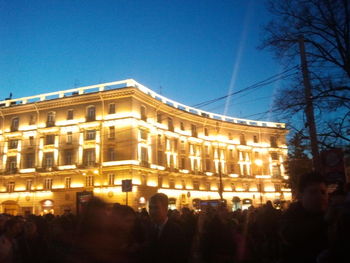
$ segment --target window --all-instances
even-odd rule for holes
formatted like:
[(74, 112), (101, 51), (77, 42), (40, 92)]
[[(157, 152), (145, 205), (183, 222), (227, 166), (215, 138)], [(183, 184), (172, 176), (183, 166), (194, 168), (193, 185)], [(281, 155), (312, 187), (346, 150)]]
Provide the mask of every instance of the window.
[(110, 139), (114, 139), (115, 137), (115, 126), (110, 126), (108, 132), (108, 138)]
[(258, 136), (256, 135), (253, 136), (253, 141), (254, 143), (258, 143), (259, 141), (258, 140)]
[(11, 182), (13, 181), (7, 183), (7, 189), (6, 189), (8, 193), (14, 192), (15, 186), (15, 182)]
[(52, 168), (54, 165), (54, 157), (52, 152), (49, 152), (44, 154), (43, 165), (44, 168)]
[(19, 125), (19, 117), (16, 117), (12, 119), (11, 124), (11, 132), (18, 131)]
[(55, 125), (55, 112), (49, 112), (47, 115), (47, 120), (46, 125), (47, 127), (51, 127)]
[(232, 159), (233, 159), (234, 155), (233, 153), (233, 149), (229, 149), (229, 158)]
[(147, 121), (146, 108), (145, 106), (141, 106), (140, 109), (141, 120), (146, 121)]
[(87, 176), (85, 182), (86, 187), (89, 187), (94, 186), (94, 177), (92, 176)]
[(32, 181), (33, 183), (32, 179), (28, 179), (27, 181), (26, 179), (26, 191), (31, 191), (32, 189)]
[(95, 121), (96, 119), (96, 110), (95, 106), (90, 106), (87, 108), (87, 112), (86, 121)]
[(207, 136), (209, 135), (208, 130), (208, 128), (204, 128), (204, 135)]
[(43, 186), (44, 190), (51, 190), (52, 188), (53, 179), (49, 178), (47, 178), (44, 180), (44, 184)]
[(193, 189), (195, 190), (199, 190), (199, 185), (200, 187), (199, 181), (195, 180), (194, 182), (193, 180)]
[(108, 174), (108, 184), (109, 186), (113, 186), (115, 183), (114, 184), (115, 180), (115, 175), (113, 174)]
[(180, 122), (180, 128), (183, 132), (185, 130), (184, 123), (182, 122)]
[(45, 145), (50, 145), (54, 144), (55, 140), (55, 135), (51, 134), (50, 135), (46, 135), (45, 140)]
[(233, 133), (228, 133), (228, 139), (231, 140), (233, 139), (232, 134)]
[(30, 146), (34, 146), (34, 137), (33, 136), (29, 136), (29, 144)]
[(64, 165), (72, 165), (73, 163), (73, 150), (65, 150), (64, 155)]
[(65, 187), (66, 189), (70, 189), (71, 187), (71, 177), (66, 177), (65, 180)]
[(169, 117), (168, 118), (168, 130), (170, 131), (174, 131), (173, 119)]
[(108, 114), (115, 114), (116, 110), (115, 111), (116, 107), (115, 109), (115, 103), (110, 103), (109, 106), (108, 110)]
[(18, 140), (11, 140), (10, 139), (8, 148), (11, 149), (17, 149), (18, 145)]
[(35, 154), (33, 153), (28, 153), (26, 154), (25, 163), (25, 168), (33, 168), (35, 165)]
[(71, 144), (72, 142), (72, 136), (73, 138), (72, 133), (73, 132), (67, 132), (66, 138), (66, 142), (67, 144)]
[(231, 163), (230, 165), (229, 163), (229, 173), (234, 173), (235, 171), (234, 166), (235, 165)]
[(95, 164), (95, 149), (85, 149), (83, 153), (83, 157), (84, 165), (89, 166), (94, 166)]
[(276, 192), (280, 192), (281, 190), (281, 184), (274, 184), (275, 190)]
[(172, 177), (170, 180), (169, 178), (169, 188), (175, 188), (175, 181)]
[(185, 153), (185, 141), (181, 140), (180, 147), (181, 153)]
[(85, 135), (85, 139), (88, 140), (95, 140), (96, 136), (96, 130), (87, 130)]
[(186, 168), (186, 164), (185, 157), (181, 157), (180, 160), (180, 169), (185, 169)]
[(192, 124), (191, 125), (191, 136), (193, 137), (197, 137), (198, 136), (197, 132), (197, 128), (196, 125)]
[(157, 121), (158, 123), (162, 123), (162, 115), (163, 114), (159, 113), (157, 115)]
[(270, 139), (270, 144), (272, 148), (277, 148), (278, 147), (277, 144), (277, 138), (275, 136), (271, 136)]
[(7, 163), (7, 168), (10, 173), (15, 173), (17, 170), (17, 158), (13, 156), (9, 157), (8, 156)]
[(211, 187), (211, 183), (210, 182), (206, 182), (205, 184), (206, 188), (206, 190), (210, 191)]
[(271, 155), (271, 159), (275, 161), (277, 161), (279, 157), (277, 152), (272, 152)]
[(158, 134), (158, 135), (157, 139), (158, 137), (157, 141), (158, 147), (161, 147), (162, 145), (162, 135), (160, 134)]
[(73, 109), (69, 109), (67, 112), (67, 120), (73, 120), (74, 116), (74, 112)]
[(145, 147), (141, 147), (141, 164), (145, 164), (148, 163), (148, 149)]
[(273, 166), (272, 167), (272, 176), (275, 177), (279, 177), (281, 174), (280, 170), (280, 166), (279, 165), (275, 165)]
[(240, 144), (242, 145), (246, 145), (246, 141), (245, 136), (244, 134), (240, 134)]
[(141, 129), (140, 131), (140, 135), (141, 139), (146, 140), (148, 139), (148, 134), (146, 130)]
[(115, 149), (113, 148), (108, 148), (108, 161), (115, 161), (116, 159)]
[(164, 164), (164, 157), (163, 159), (164, 154), (162, 150), (161, 152), (159, 149), (157, 158), (158, 162), (158, 166), (159, 165), (163, 166)]
[(205, 162), (205, 169), (206, 171), (210, 171), (211, 169), (211, 160), (210, 159), (206, 159)]
[(34, 125), (36, 122), (36, 116), (33, 114), (32, 113), (29, 117), (29, 125)]

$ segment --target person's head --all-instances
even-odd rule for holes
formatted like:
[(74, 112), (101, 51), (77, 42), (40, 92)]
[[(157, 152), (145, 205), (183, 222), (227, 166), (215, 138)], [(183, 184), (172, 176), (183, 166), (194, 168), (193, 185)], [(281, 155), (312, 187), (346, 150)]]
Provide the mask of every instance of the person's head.
[(133, 229), (135, 225), (136, 218), (136, 214), (134, 210), (130, 207), (125, 205), (117, 205), (119, 206), (114, 206), (112, 210), (112, 215), (114, 222), (115, 220), (114, 224), (120, 229), (125, 232), (131, 232)]
[(309, 212), (323, 212), (327, 209), (328, 203), (328, 195), (326, 181), (324, 177), (317, 173), (307, 173), (309, 174), (304, 174), (300, 176), (298, 187), (298, 198), (305, 210)]
[(22, 229), (22, 225), (20, 221), (14, 218), (12, 218), (5, 222), (4, 228), (5, 234), (9, 237), (15, 238), (16, 237), (21, 233)]
[(157, 193), (150, 198), (149, 205), (149, 210), (151, 219), (156, 223), (159, 224), (163, 223), (166, 219), (167, 218), (168, 206), (168, 196), (162, 193)]

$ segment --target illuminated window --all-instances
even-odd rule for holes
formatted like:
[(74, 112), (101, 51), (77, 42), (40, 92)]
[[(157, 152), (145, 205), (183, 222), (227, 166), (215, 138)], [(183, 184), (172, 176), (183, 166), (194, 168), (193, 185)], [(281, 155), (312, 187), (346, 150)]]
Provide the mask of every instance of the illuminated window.
[(175, 181), (172, 177), (170, 180), (169, 178), (169, 188), (175, 188)]
[(17, 149), (18, 145), (18, 140), (10, 140), (8, 146), (9, 149)]
[(46, 126), (49, 127), (55, 126), (55, 112), (49, 112), (47, 115), (47, 119)]
[(110, 103), (108, 109), (108, 114), (115, 114), (116, 110), (115, 103)]
[(210, 159), (206, 159), (205, 162), (205, 169), (206, 171), (210, 171), (211, 169), (211, 160)]
[(108, 138), (110, 139), (114, 139), (115, 137), (115, 126), (110, 126), (108, 132)]
[(12, 182), (8, 182), (7, 185), (7, 189), (6, 189), (8, 193), (14, 192), (15, 186), (15, 182), (11, 181)]
[(108, 174), (108, 184), (109, 186), (113, 186), (115, 183), (115, 174)]
[(108, 148), (108, 161), (114, 161), (116, 160), (116, 156), (115, 149), (113, 148)]
[(49, 152), (44, 154), (43, 165), (44, 168), (52, 168), (54, 165), (54, 159), (53, 152)]
[(85, 149), (83, 153), (83, 161), (85, 166), (95, 166), (96, 157), (95, 156), (95, 150), (94, 148), (92, 149)]
[(173, 119), (169, 117), (168, 118), (168, 130), (170, 131), (174, 131)]
[(27, 153), (25, 156), (25, 168), (33, 168), (35, 165), (35, 154), (33, 153)]
[(66, 177), (65, 180), (65, 187), (66, 189), (70, 189), (71, 187), (71, 177)]
[(53, 134), (48, 134), (50, 135), (46, 135), (45, 140), (45, 145), (50, 145), (54, 144), (55, 140), (55, 135)]
[(204, 128), (204, 135), (207, 136), (209, 135), (208, 128)]
[(91, 187), (94, 186), (94, 177), (92, 176), (86, 176), (85, 182), (85, 186), (87, 187)]
[(85, 135), (85, 139), (88, 140), (95, 140), (96, 136), (96, 130), (87, 130)]
[(73, 109), (69, 109), (67, 112), (67, 120), (73, 120), (74, 116), (74, 112)]
[(278, 165), (273, 165), (272, 168), (272, 176), (275, 177), (280, 177), (281, 175), (280, 166)]
[(158, 147), (161, 147), (162, 145), (162, 135), (160, 134), (158, 134), (158, 135), (157, 139), (158, 137), (157, 141)]
[(253, 136), (253, 141), (254, 143), (258, 143), (259, 141), (258, 140), (258, 136), (256, 135)]
[(193, 183), (193, 189), (195, 190), (199, 190), (199, 187), (200, 185), (198, 180), (194, 180)]
[(73, 163), (73, 150), (65, 150), (64, 155), (64, 165), (72, 165)]
[(32, 184), (33, 180), (31, 179), (27, 179), (26, 182), (26, 191), (31, 191), (32, 189)]
[(95, 121), (96, 119), (96, 110), (95, 106), (89, 106), (87, 109), (86, 121)]
[(66, 142), (67, 144), (71, 144), (72, 142), (72, 136), (73, 138), (72, 133), (73, 132), (67, 132), (66, 138)]
[(19, 117), (16, 117), (12, 119), (11, 124), (11, 132), (18, 131), (19, 125)]
[(47, 178), (44, 180), (44, 184), (43, 186), (44, 190), (51, 190), (52, 188), (53, 179), (49, 178)]
[(146, 108), (145, 106), (141, 106), (140, 109), (141, 120), (146, 121), (147, 121)]

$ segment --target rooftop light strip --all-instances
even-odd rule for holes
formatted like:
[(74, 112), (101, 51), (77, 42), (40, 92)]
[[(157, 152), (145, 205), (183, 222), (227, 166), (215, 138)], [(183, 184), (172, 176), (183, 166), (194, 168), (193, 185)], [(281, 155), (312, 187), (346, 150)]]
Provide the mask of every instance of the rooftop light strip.
[(185, 105), (167, 98), (157, 93), (132, 79), (124, 80), (93, 85), (60, 91), (48, 93), (32, 96), (15, 99), (11, 99), (0, 101), (0, 105), (8, 107), (17, 102), (21, 104), (25, 104), (35, 102), (30, 100), (44, 101), (54, 98), (46, 98), (51, 96), (59, 96), (56, 98), (62, 98), (66, 95), (70, 96), (79, 95), (86, 93), (90, 90), (96, 89), (100, 92), (111, 86), (123, 85), (123, 87), (134, 87), (167, 105), (191, 113), (196, 114), (203, 117), (207, 117), (218, 120), (240, 124), (255, 126), (270, 127), (285, 128), (285, 123), (280, 123), (263, 121), (259, 121), (247, 119), (235, 118), (228, 116), (205, 111), (192, 107)]

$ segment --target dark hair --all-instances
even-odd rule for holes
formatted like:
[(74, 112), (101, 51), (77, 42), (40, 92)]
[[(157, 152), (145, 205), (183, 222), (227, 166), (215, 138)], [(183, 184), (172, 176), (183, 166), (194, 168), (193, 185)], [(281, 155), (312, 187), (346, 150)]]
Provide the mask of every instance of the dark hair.
[(164, 207), (168, 207), (168, 196), (162, 193), (157, 193), (153, 195), (150, 199), (150, 203), (155, 202), (160, 202)]
[(316, 172), (312, 172), (310, 173), (302, 174), (299, 178), (298, 187), (298, 191), (299, 193), (303, 193), (306, 188), (311, 185), (316, 184), (320, 184), (322, 183), (327, 184), (326, 179), (320, 174)]

